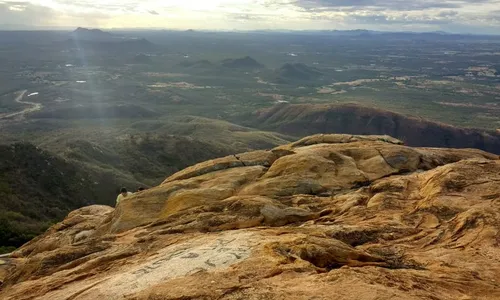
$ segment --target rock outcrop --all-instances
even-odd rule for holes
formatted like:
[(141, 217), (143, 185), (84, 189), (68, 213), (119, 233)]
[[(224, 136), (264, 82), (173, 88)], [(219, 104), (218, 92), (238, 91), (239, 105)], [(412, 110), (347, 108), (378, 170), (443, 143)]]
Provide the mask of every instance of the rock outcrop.
[(498, 156), (474, 149), (462, 150), (406, 147), (398, 140), (385, 136), (317, 135), (268, 151), (260, 151), (225, 157), (196, 165), (171, 176), (160, 185), (122, 201), (116, 209), (103, 206), (91, 206), (73, 212), (64, 220), (11, 255), (8, 262), (12, 265), (3, 279), (0, 299), (72, 299), (367, 299), (500, 299), (500, 161)]

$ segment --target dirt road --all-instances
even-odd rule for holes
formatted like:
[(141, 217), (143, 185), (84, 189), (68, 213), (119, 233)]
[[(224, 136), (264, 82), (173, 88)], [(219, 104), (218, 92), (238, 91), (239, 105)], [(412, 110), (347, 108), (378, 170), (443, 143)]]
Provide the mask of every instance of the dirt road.
[(23, 110), (18, 112), (12, 113), (2, 116), (0, 116), (0, 119), (6, 119), (13, 118), (19, 116), (24, 116), (25, 114), (41, 110), (43, 106), (43, 104), (26, 101), (22, 101), (25, 95), (28, 91), (26, 90), (22, 90), (18, 96), (16, 97), (15, 102), (17, 102), (21, 104), (29, 105), (29, 107), (28, 107)]

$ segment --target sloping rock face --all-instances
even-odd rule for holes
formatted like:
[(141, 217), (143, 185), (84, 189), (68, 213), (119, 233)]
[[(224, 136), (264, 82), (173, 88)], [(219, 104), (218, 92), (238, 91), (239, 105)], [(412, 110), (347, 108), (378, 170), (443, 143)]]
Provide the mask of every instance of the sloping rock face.
[(500, 161), (498, 156), (478, 150), (411, 148), (387, 136), (318, 135), (267, 151), (260, 151), (225, 157), (196, 165), (171, 176), (159, 186), (137, 194), (123, 201), (116, 209), (100, 206), (86, 207), (71, 213), (68, 218), (11, 255), (9, 261), (11, 265), (1, 287), (0, 299), (252, 299), (500, 299)]

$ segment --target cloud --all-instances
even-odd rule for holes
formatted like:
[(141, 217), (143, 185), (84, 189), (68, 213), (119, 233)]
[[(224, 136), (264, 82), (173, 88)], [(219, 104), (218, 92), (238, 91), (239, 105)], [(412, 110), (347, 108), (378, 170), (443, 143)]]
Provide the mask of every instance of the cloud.
[(52, 27), (67, 27), (90, 26), (98, 27), (104, 20), (109, 20), (110, 16), (99, 12), (87, 12), (83, 13), (69, 12), (62, 12), (50, 7), (35, 4), (28, 2), (0, 1), (0, 29), (2, 25), (16, 25), (21, 28)]
[(27, 26), (32, 25), (39, 25), (40, 21), (43, 23), (45, 19), (46, 20), (50, 19), (53, 15), (53, 11), (49, 8), (42, 6), (36, 6), (31, 4), (27, 2), (7, 2), (3, 1), (5, 2), (0, 2), (0, 22), (4, 24), (22, 24)]
[(340, 18), (343, 23), (353, 28), (363, 28), (379, 30), (446, 30), (455, 32), (459, 30), (474, 33), (500, 33), (500, 18), (496, 18), (492, 8), (500, 7), (500, 1), (496, 0), (445, 0), (441, 1), (427, 0), (415, 0), (411, 1), (401, 0), (355, 0), (351, 1), (337, 0), (297, 0), (293, 4), (304, 12), (305, 16), (313, 20), (329, 21), (333, 24), (337, 24)]
[(494, 2), (490, 0), (460, 0), (462, 1), (444, 0), (440, 1), (436, 0), (413, 0), (411, 1), (405, 0), (328, 0), (297, 0), (294, 4), (307, 10), (323, 10), (321, 11), (343, 8), (351, 8), (355, 9), (364, 8), (371, 8), (379, 10), (391, 10), (406, 11), (417, 10), (440, 9), (445, 8), (447, 9), (460, 8), (467, 4), (472, 4)]
[(377, 30), (437, 30), (456, 29), (465, 30), (469, 28), (473, 32), (500, 32), (500, 0), (344, 0), (171, 0), (167, 1), (157, 0), (36, 0), (16, 1), (0, 0), (0, 23), (26, 24), (30, 26), (101, 27), (126, 27), (194, 29), (352, 29), (362, 28)]
[(78, 0), (73, 1), (63, 0), (55, 0), (54, 2), (58, 7), (68, 9), (74, 8), (91, 10), (95, 10), (103, 12), (115, 12), (119, 11), (124, 12), (131, 12), (138, 11), (138, 7), (140, 6), (140, 1), (130, 0), (116, 1), (112, 0), (110, 1)]
[(442, 17), (454, 17), (460, 14), (459, 13), (458, 11), (443, 11), (439, 13), (439, 16)]

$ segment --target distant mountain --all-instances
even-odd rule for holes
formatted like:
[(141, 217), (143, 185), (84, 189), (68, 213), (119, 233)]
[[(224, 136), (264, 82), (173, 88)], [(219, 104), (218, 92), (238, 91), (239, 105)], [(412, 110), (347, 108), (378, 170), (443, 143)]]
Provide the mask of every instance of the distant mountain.
[(226, 59), (221, 62), (222, 67), (231, 68), (252, 69), (254, 69), (263, 68), (264, 66), (251, 57), (247, 56), (243, 58), (233, 59)]
[(399, 139), (411, 146), (428, 147), (473, 148), (481, 149), (493, 153), (500, 154), (500, 132), (465, 128), (460, 128), (415, 117), (408, 116), (388, 111), (351, 104), (339, 105), (324, 105), (303, 104), (299, 105), (278, 105), (270, 109), (259, 111), (246, 125), (274, 131), (294, 136), (306, 136), (311, 134), (322, 133), (365, 134), (389, 135)]
[(277, 76), (281, 79), (302, 80), (311, 80), (316, 79), (324, 75), (318, 70), (316, 68), (310, 67), (302, 63), (287, 63), (276, 71)]
[(270, 33), (277, 34), (275, 33), (294, 35), (300, 34), (301, 35), (324, 36), (332, 36), (342, 38), (367, 39), (368, 40), (384, 38), (385, 39), (412, 40), (428, 40), (432, 41), (441, 40), (455, 40), (459, 39), (474, 40), (482, 40), (486, 38), (489, 40), (500, 40), (500, 35), (476, 34), (467, 34), (451, 33), (442, 31), (424, 32), (400, 31), (395, 32), (387, 31), (379, 31), (360, 29), (355, 30), (327, 30), (295, 31), (285, 31), (281, 32), (273, 31), (265, 31), (261, 33)]
[(157, 50), (157, 46), (146, 39), (142, 38), (116, 37), (109, 39), (82, 39), (74, 37), (64, 42), (68, 48), (75, 48), (89, 50), (98, 52), (101, 51), (113, 52), (128, 53), (147, 53)]
[(66, 42), (68, 47), (96, 51), (104, 51), (136, 53), (139, 52), (145, 53), (156, 50), (155, 45), (149, 41), (147, 39), (133, 36), (125, 36), (114, 34), (97, 29), (88, 29), (79, 27), (70, 34), (70, 38)]
[(94, 41), (103, 41), (112, 40), (114, 36), (111, 33), (103, 31), (99, 29), (90, 29), (79, 27), (76, 30), (71, 33), (71, 37), (74, 38), (81, 40)]

